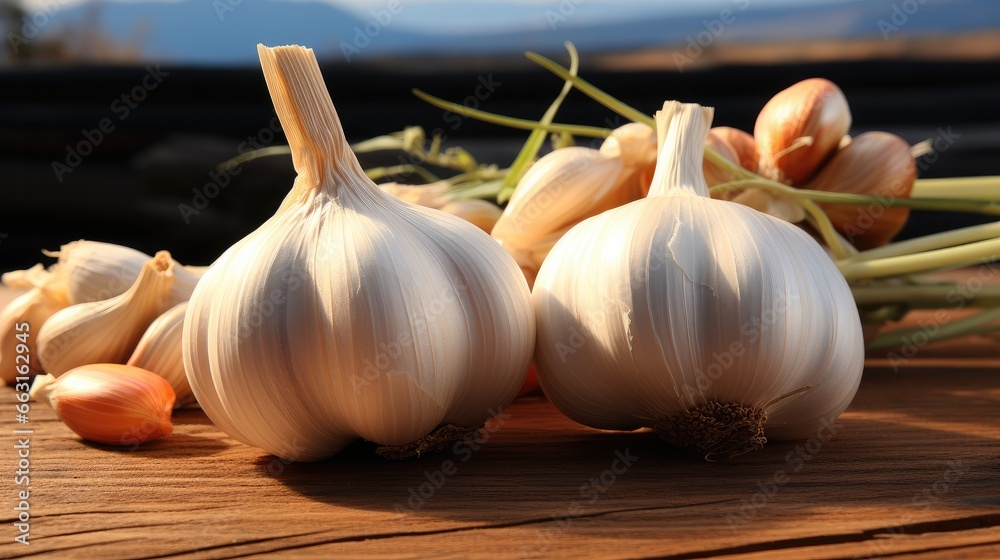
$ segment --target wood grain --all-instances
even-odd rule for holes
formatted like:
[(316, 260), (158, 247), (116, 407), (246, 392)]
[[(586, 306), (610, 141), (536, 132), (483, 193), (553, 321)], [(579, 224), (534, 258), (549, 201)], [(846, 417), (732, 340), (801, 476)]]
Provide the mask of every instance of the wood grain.
[[(0, 520), (8, 529), (0, 554), (9, 558), (241, 558), (269, 554), (291, 558), (516, 558), (521, 557), (682, 558), (850, 558), (855, 557), (1000, 558), (1000, 385), (993, 370), (920, 370), (898, 375), (887, 369), (868, 370), (857, 399), (838, 423), (842, 425), (833, 440), (769, 444), (763, 452), (734, 462), (712, 464), (668, 450), (653, 434), (601, 432), (573, 424), (539, 396), (519, 401), (482, 446), (399, 462), (376, 458), (371, 445), (360, 443), (335, 458), (312, 464), (287, 463), (223, 436), (198, 409), (177, 412), (175, 435), (131, 451), (84, 443), (37, 403), (31, 410), (31, 545), (12, 544), (11, 509)], [(13, 391), (0, 391), (5, 426), (13, 426)], [(5, 429), (3, 466), (13, 471), (11, 429)], [(7, 503), (13, 499), (12, 477), (4, 475)], [(631, 467), (616, 461), (618, 455), (629, 456)]]

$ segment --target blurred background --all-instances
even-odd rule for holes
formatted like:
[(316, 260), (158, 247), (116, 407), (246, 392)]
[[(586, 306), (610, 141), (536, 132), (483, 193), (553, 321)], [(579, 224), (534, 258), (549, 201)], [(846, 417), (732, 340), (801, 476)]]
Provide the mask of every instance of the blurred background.
[[(294, 177), (288, 156), (250, 161), (231, 173), (215, 173), (216, 165), (251, 149), (284, 144), (257, 61), (256, 44), (302, 44), (315, 48), (350, 140), (356, 141), (418, 125), (443, 134), (448, 145), (462, 145), (481, 161), (509, 165), (527, 134), (447, 114), (414, 98), (411, 88), (493, 112), (537, 120), (561, 88), (561, 81), (523, 58), (524, 50), (536, 51), (566, 63), (563, 41), (572, 40), (581, 52), (580, 76), (649, 114), (669, 98), (716, 106), (716, 123), (752, 131), (756, 114), (772, 95), (801, 79), (818, 76), (833, 80), (845, 91), (853, 113), (852, 135), (875, 129), (896, 133), (912, 143), (934, 138), (941, 150), (919, 162), (922, 177), (1000, 175), (1000, 2), (989, 0), (674, 0), (293, 0), (0, 0), (0, 21), (6, 37), (0, 63), (0, 271), (27, 267), (43, 259), (39, 251), (82, 238), (123, 243), (151, 253), (166, 247), (184, 264), (206, 264), (273, 213)], [(556, 121), (612, 127), (623, 123), (611, 113), (575, 91), (561, 108)], [(971, 215), (914, 213), (903, 237), (987, 220)], [(400, 154), (385, 153), (363, 158), (368, 166), (401, 163)]]

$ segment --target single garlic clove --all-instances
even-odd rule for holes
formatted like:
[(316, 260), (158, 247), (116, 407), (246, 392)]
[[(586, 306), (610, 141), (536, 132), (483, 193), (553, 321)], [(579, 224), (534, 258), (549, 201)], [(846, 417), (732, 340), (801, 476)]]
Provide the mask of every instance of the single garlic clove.
[(409, 203), (437, 209), (449, 202), (447, 194), (450, 184), (443, 182), (433, 183), (425, 185), (411, 185), (392, 182), (380, 184), (379, 186), (383, 191), (400, 199)]
[(648, 190), (651, 167), (655, 165), (656, 139), (652, 128), (639, 123), (629, 123), (613, 131), (598, 150), (580, 147), (559, 148), (538, 160), (523, 176), (506, 208), (491, 233), (518, 262), (530, 284), (549, 250), (562, 235), (577, 223), (606, 210), (641, 198)]
[(770, 192), (759, 189), (749, 189), (739, 193), (731, 199), (733, 202), (741, 204), (796, 225), (806, 219), (806, 213), (802, 206), (786, 197), (774, 195)]
[(175, 408), (179, 408), (195, 402), (184, 368), (182, 346), (183, 324), (188, 302), (183, 302), (162, 314), (149, 325), (126, 364), (137, 367), (156, 373), (168, 381), (176, 394)]
[(466, 200), (458, 200), (444, 204), (438, 209), (442, 211), (464, 219), (489, 234), (492, 230), (502, 214), (502, 209), (495, 204), (489, 202), (484, 200), (472, 199)]
[(713, 110), (669, 101), (656, 118), (665, 142), (648, 197), (605, 212), (573, 227), (554, 247), (540, 270), (532, 294), (538, 330), (535, 363), (543, 392), (568, 417), (593, 428), (627, 430), (650, 427), (673, 445), (700, 450), (708, 458), (729, 457), (760, 448), (767, 438), (790, 439), (813, 436), (846, 409), (858, 388), (865, 360), (860, 319), (849, 285), (820, 245), (799, 228), (739, 204), (709, 198), (703, 174), (704, 147)]
[(43, 269), (38, 265), (31, 274), (32, 278), (30, 285), (34, 285), (29, 291), (19, 296), (8, 304), (0, 314), (0, 376), (8, 384), (14, 384), (16, 377), (28, 377), (43, 372), (38, 359), (37, 345), (38, 332), (45, 321), (68, 305), (66, 293), (57, 276)]
[(73, 368), (92, 363), (125, 363), (150, 323), (171, 307), (171, 290), (174, 280), (174, 262), (167, 251), (161, 251), (143, 265), (140, 274), (128, 291), (111, 299), (69, 306), (53, 314), (42, 326), (38, 334), (38, 358), (46, 372), (58, 376)]
[[(754, 138), (760, 154), (761, 170), (778, 180), (797, 183), (810, 179), (832, 155), (850, 128), (851, 116), (846, 97), (834, 83), (822, 78), (812, 78), (800, 82), (778, 93), (764, 107), (759, 114), (754, 129)], [(777, 173), (767, 173), (772, 169)]]
[[(106, 300), (122, 294), (130, 288), (138, 277), (144, 263), (153, 257), (134, 249), (115, 244), (84, 240), (79, 240), (62, 246), (58, 252), (46, 252), (48, 256), (58, 257), (57, 273), (61, 275), (67, 287), (70, 305)], [(188, 300), (199, 279), (204, 273), (205, 267), (184, 267), (175, 261), (174, 273), (175, 279), (170, 296), (172, 305)]]
[[(917, 167), (908, 143), (898, 136), (885, 132), (867, 132), (859, 135), (835, 154), (814, 179), (802, 185), (805, 189), (844, 193), (869, 195), (888, 200), (909, 197), (917, 176)], [(901, 207), (887, 207), (877, 202), (869, 205), (845, 205), (824, 203), (820, 205), (830, 218), (837, 230), (856, 248), (863, 250), (887, 244), (903, 229), (909, 216), (909, 209)]]
[(36, 398), (48, 401), (60, 419), (74, 432), (85, 440), (116, 446), (131, 446), (168, 436), (173, 432), (170, 419), (175, 397), (173, 390), (167, 381), (154, 373), (135, 367), (116, 364), (92, 364), (75, 368), (37, 390)]

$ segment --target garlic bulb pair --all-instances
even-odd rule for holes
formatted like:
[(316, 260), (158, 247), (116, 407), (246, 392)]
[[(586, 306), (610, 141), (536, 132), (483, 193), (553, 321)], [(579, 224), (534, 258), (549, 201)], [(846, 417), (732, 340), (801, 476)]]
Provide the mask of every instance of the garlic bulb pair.
[(508, 205), (492, 230), (492, 234), (517, 261), (529, 283), (533, 283), (538, 270), (551, 248), (566, 231), (586, 218), (641, 198), (648, 189), (651, 169), (656, 160), (656, 140), (652, 128), (640, 123), (629, 123), (613, 131), (600, 148), (568, 147), (558, 149), (540, 158), (522, 177)]
[(806, 437), (837, 417), (849, 404), (859, 384), (864, 361), (861, 322), (848, 285), (821, 247), (798, 227), (738, 204), (709, 198), (702, 168), (702, 156), (713, 110), (669, 101), (656, 118), (664, 142), (648, 197), (605, 212), (572, 228), (554, 247), (539, 274), (533, 290), (538, 332), (535, 366), (544, 392), (570, 418), (594, 428), (625, 430), (651, 427), (673, 445), (695, 449), (709, 458), (733, 456), (762, 447), (766, 436), (781, 439)]
[(439, 211), (409, 204), (386, 194), (367, 178), (348, 145), (313, 52), (301, 47), (258, 47), (268, 87), (291, 148), (297, 178), (291, 191), (273, 217), (225, 252), (199, 282), (190, 301), (184, 324), (184, 361), (192, 391), (211, 420), (232, 437), (289, 460), (310, 461), (333, 455), (358, 437), (392, 448), (387, 454), (401, 456), (431, 447), (479, 427), (511, 401), (522, 383), (533, 351), (535, 331), (528, 287), (514, 260), (492, 239), (467, 221)]
[(156, 374), (139, 368), (117, 364), (92, 364), (76, 368), (57, 378), (51, 375), (37, 377), (31, 393), (38, 400), (47, 401), (60, 419), (73, 431), (85, 440), (116, 446), (131, 446), (168, 436), (173, 432), (170, 419), (175, 397), (170, 385)]
[(75, 367), (96, 363), (123, 363), (129, 358), (146, 329), (154, 320), (172, 306), (175, 265), (168, 252), (161, 251), (144, 263), (136, 280), (126, 292), (112, 298), (69, 306), (53, 314), (38, 331), (38, 359), (46, 372), (58, 376)]

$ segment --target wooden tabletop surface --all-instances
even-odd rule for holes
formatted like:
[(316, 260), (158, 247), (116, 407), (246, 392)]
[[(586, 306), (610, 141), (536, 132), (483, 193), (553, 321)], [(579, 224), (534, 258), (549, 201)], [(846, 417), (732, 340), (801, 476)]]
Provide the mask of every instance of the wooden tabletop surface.
[[(540, 396), (513, 403), (480, 444), (400, 462), (378, 458), (369, 444), (360, 443), (320, 463), (288, 463), (226, 437), (197, 409), (176, 412), (174, 435), (130, 451), (85, 443), (61, 424), (47, 406), (35, 402), (27, 425), (15, 422), (15, 393), (9, 388), (0, 389), (4, 507), (0, 558), (241, 558), (271, 555), (287, 558), (729, 558), (733, 559), (868, 558), (1000, 558), (1000, 375), (995, 340), (981, 337), (941, 351), (927, 346), (897, 371), (884, 359), (871, 359), (856, 400), (838, 421), (832, 440), (824, 433), (807, 441), (769, 444), (762, 452), (724, 463), (711, 463), (670, 450), (650, 432), (618, 433), (597, 431), (570, 422)], [(15, 543), (18, 494), (13, 429), (30, 428), (30, 545)], [(975, 359), (957, 359), (956, 348), (972, 348)]]

